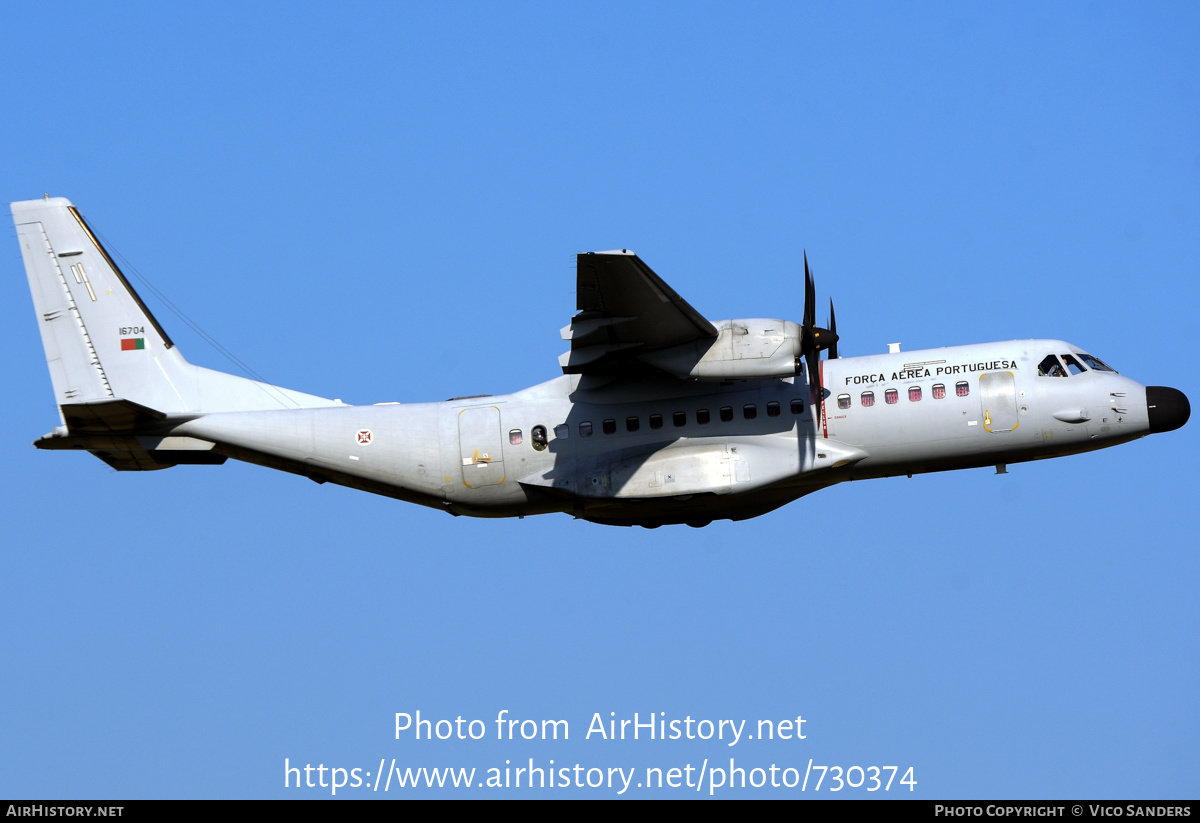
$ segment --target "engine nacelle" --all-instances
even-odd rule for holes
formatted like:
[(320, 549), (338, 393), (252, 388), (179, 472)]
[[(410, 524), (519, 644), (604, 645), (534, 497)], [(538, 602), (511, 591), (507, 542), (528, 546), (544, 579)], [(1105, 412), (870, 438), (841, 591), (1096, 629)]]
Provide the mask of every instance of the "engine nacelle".
[(716, 340), (696, 342), (638, 355), (639, 359), (662, 370), (680, 377), (708, 381), (784, 378), (797, 375), (801, 352), (801, 328), (799, 324), (786, 320), (753, 318), (714, 322), (719, 334)]

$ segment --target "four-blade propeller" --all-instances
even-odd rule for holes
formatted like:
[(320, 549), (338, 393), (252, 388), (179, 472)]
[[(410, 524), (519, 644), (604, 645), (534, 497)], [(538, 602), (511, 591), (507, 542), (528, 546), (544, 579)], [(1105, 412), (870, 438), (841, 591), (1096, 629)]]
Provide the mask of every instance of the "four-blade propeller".
[(806, 250), (804, 256), (805, 278), (805, 300), (801, 334), (801, 354), (805, 360), (808, 384), (816, 399), (818, 420), (822, 411), (824, 390), (821, 381), (819, 366), (819, 353), (823, 350), (828, 351), (828, 358), (834, 359), (838, 358), (836, 323), (832, 299), (830, 301), (830, 324), (828, 329), (816, 327), (815, 304), (816, 295), (815, 282), (808, 264)]

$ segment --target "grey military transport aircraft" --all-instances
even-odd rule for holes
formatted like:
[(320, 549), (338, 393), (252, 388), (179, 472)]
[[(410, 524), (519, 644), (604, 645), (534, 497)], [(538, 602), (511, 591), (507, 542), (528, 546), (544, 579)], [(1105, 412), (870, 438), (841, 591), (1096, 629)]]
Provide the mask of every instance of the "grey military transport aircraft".
[(1017, 463), (1099, 449), (1183, 426), (1191, 415), (1187, 396), (1174, 388), (1140, 385), (1077, 346), (1059, 340), (1030, 339), (840, 358), (832, 302), (829, 329), (816, 327), (815, 288), (807, 265), (803, 321), (760, 318), (708, 321), (628, 249), (582, 254), (577, 257), (577, 310), (562, 334), (571, 348), (558, 359), (564, 375), (509, 395), (456, 398), (436, 403), (351, 405), (191, 365), (147, 308), (78, 210), (66, 199), (48, 197), (11, 205), (62, 423), (33, 444), (45, 450), (86, 450), (120, 471), (157, 470), (181, 464), (221, 464), (229, 457), (466, 516), (503, 517), (562, 512), (602, 524), (653, 526), (753, 518), (822, 488), (846, 481)]

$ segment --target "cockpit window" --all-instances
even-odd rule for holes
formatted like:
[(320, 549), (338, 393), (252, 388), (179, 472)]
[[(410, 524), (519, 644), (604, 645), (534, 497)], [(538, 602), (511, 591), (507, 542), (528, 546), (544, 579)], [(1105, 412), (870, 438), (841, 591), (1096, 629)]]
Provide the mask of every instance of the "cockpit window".
[(1038, 376), (1061, 377), (1067, 377), (1068, 373), (1059, 361), (1057, 357), (1053, 355), (1048, 355), (1038, 366)]
[(1091, 369), (1099, 371), (1105, 371), (1114, 373), (1118, 373), (1117, 371), (1106, 364), (1102, 361), (1088, 354), (1082, 353), (1076, 353), (1081, 360)]
[(1071, 375), (1075, 375), (1083, 373), (1085, 370), (1075, 358), (1070, 354), (1063, 354), (1061, 357)]

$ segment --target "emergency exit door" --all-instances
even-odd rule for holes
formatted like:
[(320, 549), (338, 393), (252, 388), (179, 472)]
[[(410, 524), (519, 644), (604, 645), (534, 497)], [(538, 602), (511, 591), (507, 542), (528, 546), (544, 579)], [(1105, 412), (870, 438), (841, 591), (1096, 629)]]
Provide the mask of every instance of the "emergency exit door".
[(472, 488), (500, 484), (505, 478), (503, 460), (500, 412), (495, 406), (465, 408), (458, 416), (462, 478), (465, 485)]
[(984, 429), (990, 432), (1012, 431), (1018, 424), (1018, 417), (1015, 378), (1011, 372), (991, 372), (980, 375), (980, 395)]

